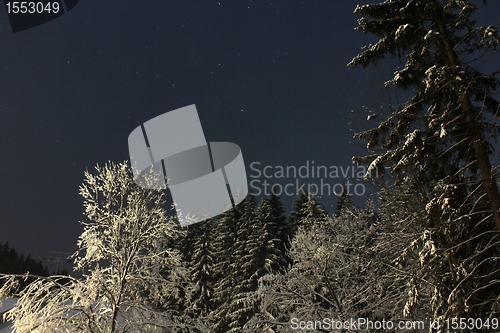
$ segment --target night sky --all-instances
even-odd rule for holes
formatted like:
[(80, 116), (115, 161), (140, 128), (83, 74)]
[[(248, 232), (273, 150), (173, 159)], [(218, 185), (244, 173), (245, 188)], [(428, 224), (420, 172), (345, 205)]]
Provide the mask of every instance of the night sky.
[[(73, 10), (55, 20), (19, 33), (12, 33), (4, 7), (0, 5), (0, 37), (2, 44), (0, 55), (0, 169), (2, 176), (0, 196), (0, 241), (7, 241), (19, 251), (39, 259), (47, 257), (49, 250), (73, 252), (82, 229), (78, 222), (83, 218), (82, 200), (78, 193), (84, 171), (109, 160), (116, 162), (128, 160), (128, 134), (140, 124), (162, 113), (195, 103), (208, 141), (233, 141), (241, 147), (249, 178), (256, 174), (249, 167), (252, 162), (260, 162), (262, 166), (300, 166), (312, 161), (317, 165), (352, 167), (351, 156), (365, 153), (352, 139), (352, 131), (370, 127), (363, 105), (382, 113), (386, 99), (381, 84), (394, 70), (383, 65), (376, 69), (349, 68), (345, 65), (360, 51), (360, 47), (377, 39), (355, 31), (357, 16), (352, 13), (358, 1), (295, 1), (248, 1), (82, 0)], [(500, 5), (498, 1), (479, 17), (489, 24), (499, 25)], [(331, 213), (336, 200), (333, 195), (325, 195), (320, 199)], [(282, 197), (289, 208), (292, 197)], [(355, 199), (361, 203), (365, 197)]]

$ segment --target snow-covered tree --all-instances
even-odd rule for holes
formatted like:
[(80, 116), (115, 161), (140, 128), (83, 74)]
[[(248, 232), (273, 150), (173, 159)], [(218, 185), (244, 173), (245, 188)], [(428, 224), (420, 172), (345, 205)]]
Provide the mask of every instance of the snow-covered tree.
[(186, 310), (192, 312), (194, 317), (208, 317), (214, 308), (213, 299), (212, 301), (214, 284), (213, 275), (215, 256), (213, 241), (213, 231), (215, 224), (211, 219), (203, 222), (190, 225), (192, 236), (188, 238), (193, 244), (191, 252), (186, 256), (190, 279), (195, 284), (190, 298), (190, 308)]
[(322, 204), (318, 200), (314, 194), (303, 191), (299, 191), (297, 198), (294, 200), (292, 210), (289, 216), (289, 223), (290, 233), (292, 237), (293, 237), (299, 228), (303, 226), (307, 227), (311, 224), (326, 220), (328, 216)]
[(352, 201), (351, 196), (348, 192), (347, 188), (344, 183), (342, 188), (342, 192), (339, 196), (338, 194), (338, 199), (335, 210), (335, 216), (340, 216), (343, 210), (355, 210), (355, 207), (353, 202)]
[(210, 318), (216, 318), (213, 328), (215, 332), (227, 332), (230, 320), (228, 314), (230, 311), (230, 304), (234, 295), (234, 289), (238, 284), (241, 279), (241, 270), (242, 258), (245, 253), (245, 242), (254, 213), (256, 202), (254, 196), (250, 195), (234, 209), (228, 211), (222, 214), (216, 224), (214, 240), (214, 255), (213, 276), (214, 282), (213, 299), (214, 309), (211, 314)]
[[(373, 206), (369, 204), (365, 210), (354, 209), (342, 211), (341, 215), (299, 229), (292, 243), (290, 254), (294, 264), (284, 273), (271, 273), (261, 278), (257, 296), (261, 303), (261, 310), (247, 325), (249, 330), (268, 332), (290, 332), (290, 318), (368, 318), (372, 320), (385, 320), (422, 319), (427, 315), (425, 301), (430, 302), (425, 293), (414, 296), (410, 281), (415, 273), (403, 266), (401, 255), (415, 237), (408, 228), (412, 221), (403, 219), (409, 213), (400, 206), (379, 216), (374, 214)], [(417, 249), (407, 250), (406, 260), (417, 260), (409, 254), (414, 253)], [(415, 305), (411, 311), (405, 311), (408, 303)], [(400, 222), (395, 223), (391, 218)], [(419, 305), (420, 311), (415, 310)]]
[(263, 198), (258, 207), (254, 196), (250, 195), (236, 209), (224, 213), (217, 222), (214, 234), (213, 249), (213, 296), (211, 302), (214, 307), (208, 317), (214, 322), (213, 331), (218, 332), (240, 332), (248, 321), (252, 318), (259, 307), (258, 300), (255, 296), (259, 278), (271, 271), (282, 271), (288, 263), (285, 253), (285, 248), (281, 237), (288, 239), (288, 230), (286, 220), (281, 202), (278, 197)]
[(239, 281), (233, 288), (233, 296), (229, 305), (228, 316), (230, 320), (228, 332), (240, 332), (245, 325), (255, 314), (258, 310), (259, 306), (258, 300), (255, 296), (255, 291), (257, 290), (259, 278), (272, 271), (283, 271), (287, 264), (287, 260), (283, 252), (283, 245), (276, 232), (277, 228), (276, 215), (275, 208), (269, 198), (263, 198), (246, 227), (248, 231), (245, 235), (243, 244), (244, 248), (243, 254), (238, 265), (238, 273)]
[(363, 48), (363, 52), (351, 60), (350, 66), (376, 64), (388, 55), (398, 56), (401, 65), (396, 69), (394, 77), (385, 83), (394, 89), (396, 95), (409, 97), (404, 103), (391, 105), (391, 112), (373, 128), (355, 135), (366, 142), (371, 154), (355, 159), (370, 166), (367, 171), (389, 169), (397, 184), (403, 186), (404, 199), (412, 198), (407, 204), (417, 206), (421, 219), (414, 219), (415, 227), (419, 232), (414, 244), (424, 244), (421, 255), (421, 269), (417, 285), (427, 276), (432, 278), (434, 288), (432, 302), (433, 318), (454, 317), (485, 318), (489, 316), (498, 316), (500, 287), (500, 245), (498, 233), (500, 229), (500, 194), (498, 189), (496, 171), (490, 162), (495, 150), (493, 144), (499, 133), (498, 119), (500, 104), (495, 98), (499, 86), (498, 73), (483, 73), (478, 70), (477, 60), (482, 59), (499, 44), (497, 26), (478, 26), (473, 16), (481, 2), (462, 0), (388, 0), (378, 3), (358, 6), (355, 12), (361, 15), (358, 30), (379, 35), (380, 40)]
[[(273, 238), (277, 240), (277, 248), (279, 248), (281, 252), (280, 256), (285, 260), (280, 259), (281, 263), (288, 261), (288, 259), (286, 254), (290, 246), (292, 235), (290, 225), (288, 220), (285, 214), (285, 211), (282, 203), (280, 197), (276, 195), (273, 190), (270, 197), (268, 201), (271, 208), (270, 217), (272, 222), (270, 225), (270, 233)], [(284, 264), (280, 264), (281, 268), (278, 269), (284, 269), (286, 265)]]
[[(158, 308), (174, 295), (185, 282), (185, 272), (178, 252), (166, 246), (181, 234), (180, 230), (166, 214), (163, 204), (163, 192), (143, 189), (134, 183), (130, 167), (126, 163), (116, 164), (111, 162), (102, 167), (96, 166), (96, 175), (85, 171), (85, 179), (80, 188), (80, 194), (83, 198), (86, 218), (82, 223), (84, 230), (78, 241), (79, 250), (74, 254), (76, 269), (80, 271), (82, 278), (63, 276), (39, 277), (25, 288), (17, 292), (19, 299), (16, 306), (6, 314), (6, 319), (13, 321), (15, 332), (174, 332), (181, 328), (189, 332), (204, 332), (203, 325), (168, 311), (159, 311)], [(2, 276), (7, 282), (0, 291), (0, 298), (16, 293), (17, 276)], [(153, 183), (158, 175), (152, 173), (147, 176), (147, 180)]]

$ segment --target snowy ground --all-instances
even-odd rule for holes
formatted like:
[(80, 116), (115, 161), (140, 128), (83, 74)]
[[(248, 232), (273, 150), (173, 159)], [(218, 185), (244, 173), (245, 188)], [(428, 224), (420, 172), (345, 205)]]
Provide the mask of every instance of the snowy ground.
[[(2, 305), (0, 307), (0, 319), (3, 317), (4, 312), (8, 311), (10, 309), (16, 304), (17, 300), (16, 298), (9, 298), (2, 301)], [(2, 323), (2, 320), (0, 320), (0, 329), (0, 333), (12, 333), (12, 328), (11, 330), (12, 324), (10, 323)]]

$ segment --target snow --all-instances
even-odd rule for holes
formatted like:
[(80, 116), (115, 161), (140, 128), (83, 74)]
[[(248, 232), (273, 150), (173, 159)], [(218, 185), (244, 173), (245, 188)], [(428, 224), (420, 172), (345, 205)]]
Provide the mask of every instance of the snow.
[(6, 323), (4, 324), (0, 324), (0, 333), (9, 333), (13, 332), (12, 329), (12, 324), (10, 323)]
[[(17, 302), (17, 298), (8, 298), (3, 300), (2, 299), (2, 303), (0, 307), (0, 318), (2, 318), (4, 313), (5, 312), (11, 309)], [(0, 333), (11, 333), (12, 331), (12, 323), (2, 323), (2, 320), (0, 320)]]
[(2, 300), (2, 303), (0, 307), (0, 314), (2, 314), (10, 309), (16, 304), (17, 300), (17, 298), (9, 298)]

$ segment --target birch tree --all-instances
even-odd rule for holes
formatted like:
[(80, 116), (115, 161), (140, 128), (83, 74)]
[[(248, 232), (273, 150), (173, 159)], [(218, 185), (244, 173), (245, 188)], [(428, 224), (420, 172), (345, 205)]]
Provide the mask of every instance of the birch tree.
[[(78, 250), (74, 255), (75, 269), (81, 274), (81, 278), (65, 276), (38, 277), (24, 289), (16, 291), (19, 276), (1, 276), (6, 282), (0, 293), (2, 297), (15, 293), (20, 297), (16, 306), (6, 314), (6, 319), (12, 321), (16, 332), (173, 332), (182, 329), (189, 332), (203, 332), (203, 325), (165, 310), (159, 311), (159, 306), (163, 305), (182, 288), (186, 289), (185, 272), (178, 252), (167, 246), (183, 233), (166, 214), (163, 199), (163, 192), (143, 189), (134, 183), (131, 171), (127, 163), (109, 163), (102, 167), (96, 166), (96, 173), (85, 172), (85, 178), (79, 193), (84, 198), (85, 218), (81, 223), (84, 229), (78, 241)], [(153, 183), (158, 175), (150, 173), (147, 180)]]

